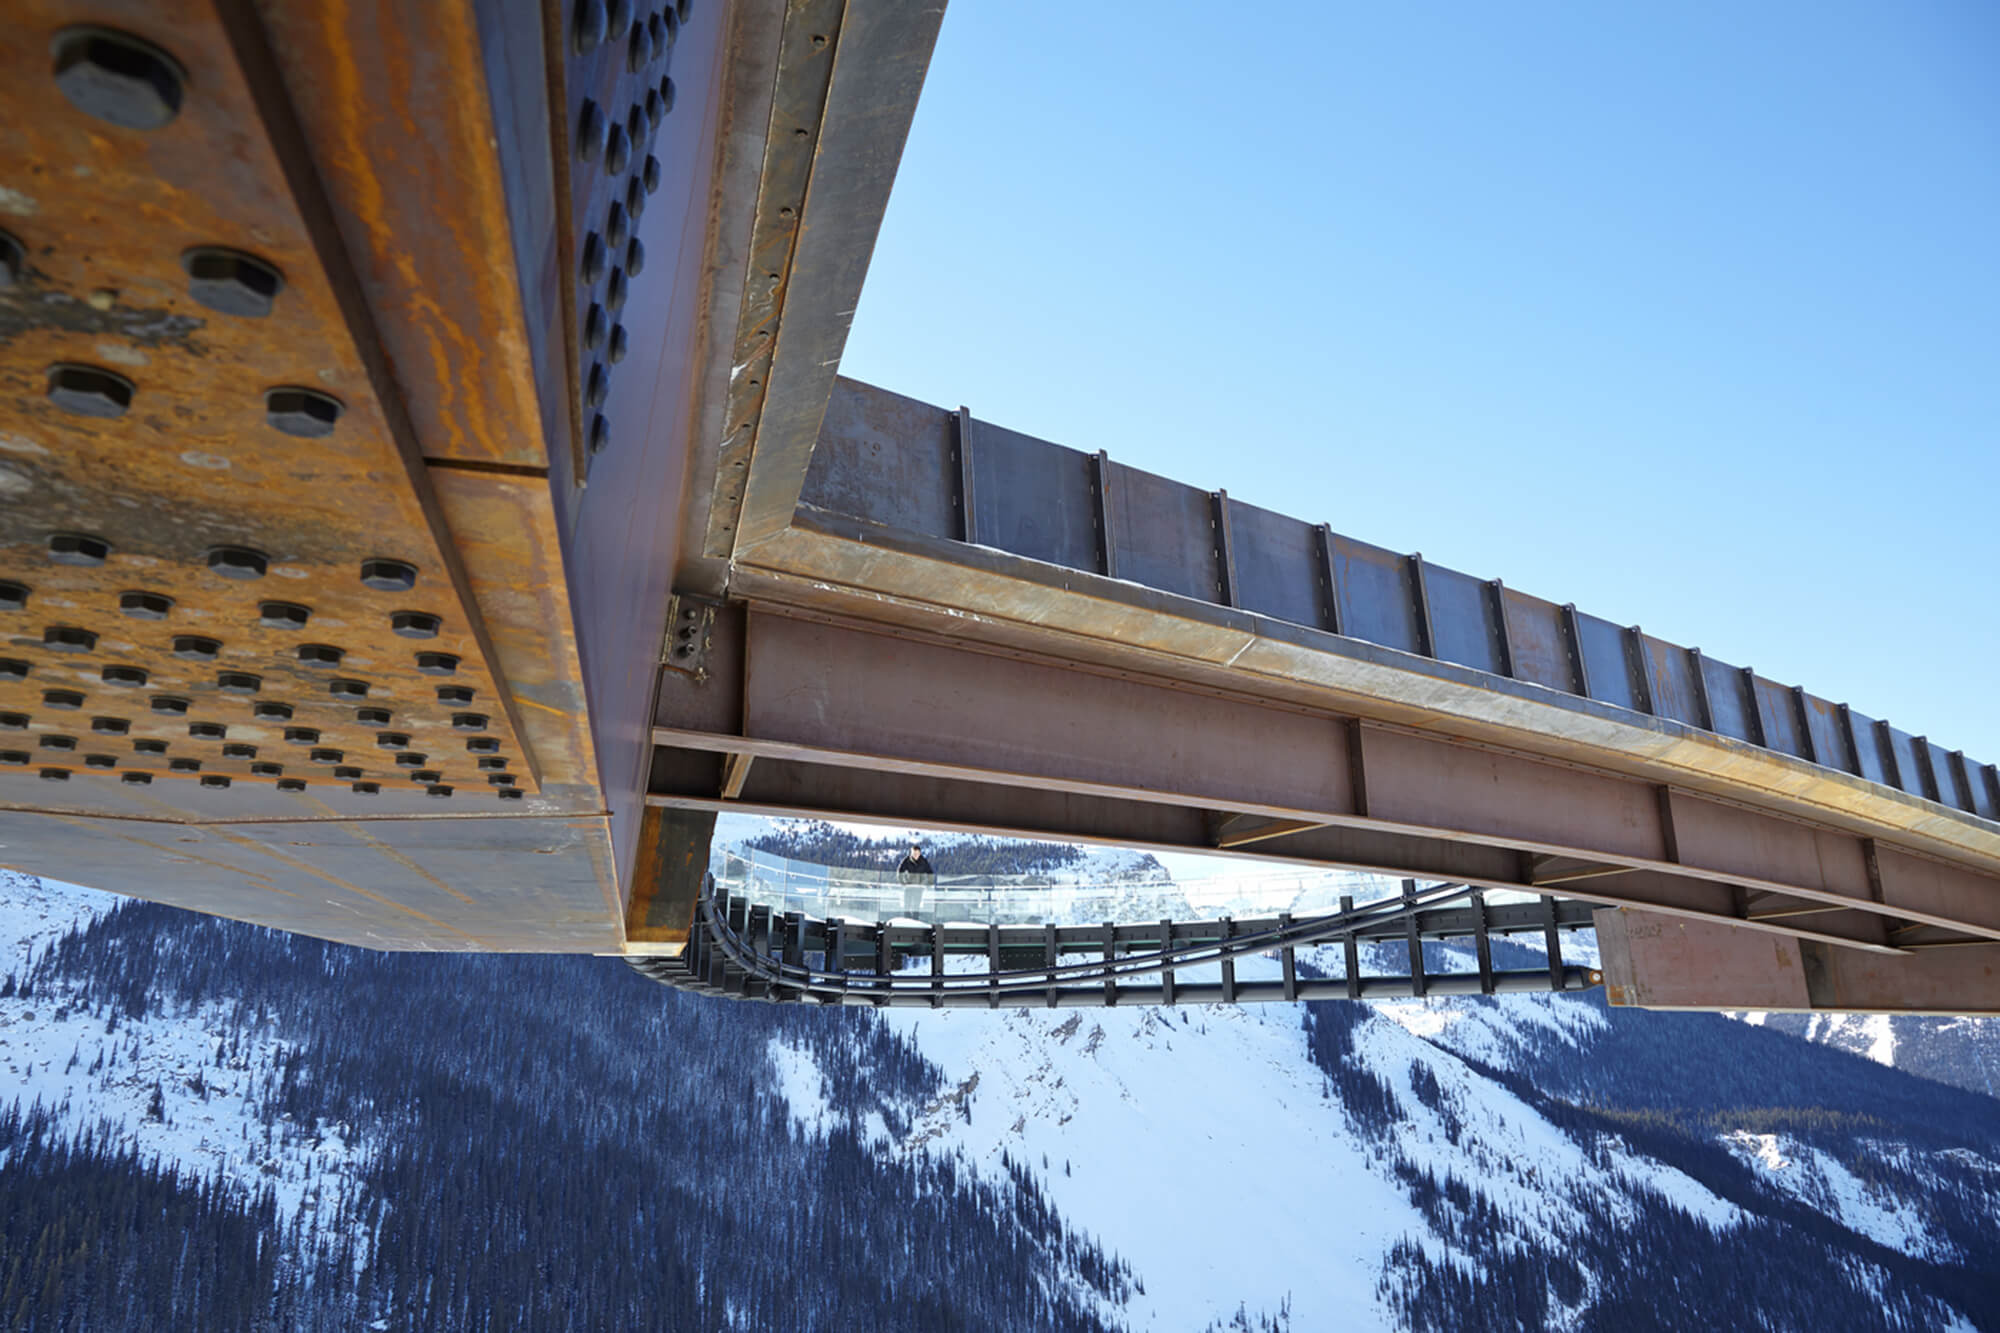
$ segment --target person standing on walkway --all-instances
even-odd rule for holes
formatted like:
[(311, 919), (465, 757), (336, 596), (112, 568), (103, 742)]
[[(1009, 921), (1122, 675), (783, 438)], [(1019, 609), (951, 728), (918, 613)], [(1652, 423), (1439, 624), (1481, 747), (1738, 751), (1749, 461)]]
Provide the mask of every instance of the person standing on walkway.
[(907, 854), (898, 867), (897, 873), (904, 886), (904, 916), (916, 917), (921, 909), (926, 887), (935, 880), (935, 870), (924, 853), (920, 843), (912, 841)]

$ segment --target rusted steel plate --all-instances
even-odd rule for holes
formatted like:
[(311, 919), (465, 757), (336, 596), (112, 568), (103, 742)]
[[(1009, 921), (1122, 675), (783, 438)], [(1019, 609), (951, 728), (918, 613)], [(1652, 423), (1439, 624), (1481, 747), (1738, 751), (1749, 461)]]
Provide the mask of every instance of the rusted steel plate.
[(2000, 945), (1957, 946), (1896, 955), (1837, 948), (1725, 924), (1671, 918), (1645, 911), (1605, 910), (1594, 914), (1608, 998), (1612, 1004), (1671, 1009), (1827, 1010), (1902, 1013), (2000, 1013)]
[(572, 604), (547, 483), (542, 477), (435, 467), (430, 476), (455, 545), (464, 557), (470, 585), (513, 698), (526, 747), (538, 764), (539, 788), (521, 804), (526, 813), (559, 809), (599, 811), (604, 806), (572, 618)]
[[(505, 189), (503, 157), (548, 156), (548, 143), (495, 132), (478, 20), (472, 0), (335, 0), (305, 5), (266, 0), (257, 5), (280, 74), (370, 306), (424, 452), (429, 457), (539, 467), (547, 466), (529, 337), (561, 337), (561, 325), (531, 329), (524, 319)], [(532, 40), (540, 37), (531, 6), (521, 5)], [(507, 36), (503, 26), (490, 23), (485, 37)], [(546, 244), (546, 237), (525, 237), (527, 248)]]
[[(1694, 732), (1749, 744), (1773, 762), (1747, 766), (1726, 742), (1670, 780), (1742, 789), (1752, 767), (1764, 768), (1774, 796), (1853, 792), (1840, 775), (1879, 782), (1968, 816), (1982, 846), (2000, 850), (2000, 836), (1985, 811), (2000, 808), (2000, 772), (1899, 731), (1859, 751), (1837, 706), (1622, 626), (1333, 534), (1318, 543), (1293, 523), (1287, 542), (1266, 540), (1282, 528), (1230, 500), (1231, 533), (1218, 531), (1210, 494), (1113, 465), (1110, 493), (1117, 580), (1102, 578), (1098, 561), (1018, 541), (1007, 560), (984, 538), (1038, 519), (1010, 503), (1048, 511), (1050, 494), (1089, 474), (1092, 455), (1045, 444), (1009, 459), (1015, 469), (1053, 469), (1062, 476), (977, 486), (980, 545), (958, 544), (938, 521), (951, 473), (951, 414), (850, 380), (838, 382), (802, 504), (789, 529), (740, 554), (737, 587), (790, 579), (781, 598), (814, 607), (873, 602), (891, 619), (921, 618), (920, 603), (939, 609), (971, 637), (999, 641), (1050, 630), (1068, 634), (1062, 654), (1176, 658), (1190, 680), (1222, 662), (1254, 692), (1287, 692), (1304, 674), (1342, 691), (1340, 706), (1419, 725), (1458, 729), (1471, 719), (1429, 683), (1451, 676), (1525, 723), (1534, 699), (1645, 731), (1644, 760), (1697, 760)], [(1375, 658), (1473, 667), (1468, 678), (1409, 662), (1408, 673), (1427, 677), (1372, 703), (1357, 674), (1318, 655), (1358, 658), (1368, 653), (1314, 635), (1321, 628), (1391, 651)], [(1635, 747), (1575, 745), (1592, 726), (1545, 715), (1513, 740), (1583, 762), (1623, 762)], [(1232, 570), (1243, 608), (1217, 607), (1224, 568)], [(1929, 812), (1891, 824), (1929, 834), (1946, 825)], [(977, 478), (979, 442), (1002, 433), (976, 420), (971, 431)], [(1563, 702), (1514, 688), (1516, 680), (1565, 692)], [(1332, 616), (1310, 594), (1330, 581)], [(1648, 715), (1673, 722), (1685, 731), (1650, 726)], [(1259, 611), (1276, 620), (1241, 617), (1238, 608)]]
[[(309, 790), (374, 785), (393, 809), (467, 800), (488, 808), (537, 785), (452, 547), (393, 392), (352, 321), (365, 318), (309, 186), (279, 160), (288, 126), (266, 70), (238, 64), (241, 51), (198, 4), (132, 6), (117, 20), (177, 69), (175, 114), (154, 130), (111, 123), (73, 104), (56, 86), (71, 9), (43, 3), (15, 16), (17, 32), (38, 34), (0, 53), (0, 80), (12, 107), (0, 132), (0, 160), (23, 166), (8, 184), (6, 224), (28, 255), (21, 279), (0, 293), (0, 385), (9, 505), (0, 514), (0, 576), (26, 589), (20, 609), (0, 611), (1, 655), (23, 669), (0, 674), (0, 711), (26, 718), (0, 753), (30, 756), (20, 768), (69, 772), (37, 788), (35, 805), (73, 809), (83, 788), (149, 776), (149, 798), (213, 818), (211, 797), (241, 783), (304, 783)], [(262, 311), (238, 289), (218, 296), (188, 256), (202, 246), (246, 253), (283, 277)], [(168, 794), (207, 785), (199, 806)]]
[[(778, 272), (784, 295), (768, 375), (748, 367), (745, 349), (759, 349), (755, 334), (769, 325), (749, 311), (740, 322), (737, 360), (744, 380), (763, 380), (763, 399), (757, 406), (754, 449), (746, 458), (734, 437), (723, 448), (707, 549), (737, 551), (782, 531), (790, 523), (834, 382), (835, 374), (945, 8), (934, 0), (893, 0), (836, 7), (810, 0), (788, 3), (769, 151), (777, 158), (810, 147), (806, 210), (787, 220), (782, 210), (798, 206), (777, 188), (760, 198), (758, 239), (746, 280), (767, 282)], [(795, 18), (805, 51), (832, 50), (824, 109), (816, 120), (802, 118), (814, 108), (809, 89), (820, 67), (793, 60)], [(760, 261), (782, 251), (783, 243), (763, 243), (771, 211), (777, 223), (795, 223), (788, 267), (761, 266)], [(729, 487), (736, 462), (747, 462), (745, 490)], [(797, 68), (801, 97), (793, 102), (785, 70)], [(838, 12), (838, 34), (812, 19)], [(732, 413), (724, 428), (734, 433), (749, 418)], [(816, 47), (814, 36), (829, 36), (828, 48)]]
[(1197, 797), (1203, 794), (1282, 809), (1349, 809), (1346, 735), (1338, 719), (1173, 691), (1148, 683), (784, 617), (752, 613), (746, 644), (744, 732), (751, 737), (797, 741), (829, 749), (945, 763), (1032, 779), (1067, 779)]
[(56, 873), (102, 889), (365, 947), (400, 950), (482, 950), (540, 952), (616, 952), (622, 916), (603, 888), (613, 882), (604, 816), (373, 819), (308, 823), (256, 821), (177, 825), (0, 810), (0, 865), (33, 873)]

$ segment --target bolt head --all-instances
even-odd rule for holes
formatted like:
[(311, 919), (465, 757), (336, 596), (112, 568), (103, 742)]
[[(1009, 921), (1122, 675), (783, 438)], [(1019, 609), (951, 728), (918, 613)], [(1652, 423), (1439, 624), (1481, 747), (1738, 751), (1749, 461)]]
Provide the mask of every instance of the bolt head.
[(425, 674), (438, 675), (450, 675), (457, 671), (461, 659), (454, 655), (445, 653), (426, 652), (417, 654), (415, 664), (418, 671)]
[(95, 566), (104, 564), (112, 548), (106, 540), (92, 535), (72, 533), (55, 533), (49, 539), (48, 546), (50, 558), (54, 563), (76, 566)]
[(329, 693), (337, 698), (350, 699), (365, 698), (370, 688), (367, 682), (353, 679), (337, 679), (329, 682)]
[(283, 433), (299, 438), (321, 438), (331, 435), (343, 411), (342, 403), (330, 396), (308, 388), (286, 386), (269, 390), (266, 395), (267, 423)]
[(10, 287), (20, 280), (25, 268), (25, 252), (20, 243), (10, 234), (0, 231), (0, 291)]
[(189, 635), (179, 635), (172, 640), (172, 651), (174, 656), (188, 660), (205, 661), (213, 661), (219, 654), (221, 645), (218, 641), (203, 636)]
[(257, 257), (238, 251), (212, 247), (200, 247), (184, 252), (181, 262), (190, 279), (189, 294), (204, 306), (228, 315), (249, 318), (262, 318), (270, 314), (276, 296), (284, 286), (283, 277), (276, 268)]
[(261, 719), (281, 721), (290, 720), (294, 714), (293, 706), (280, 702), (261, 702), (253, 706), (252, 712), (254, 716)]
[(99, 367), (73, 363), (59, 363), (50, 367), (47, 373), (48, 395), (52, 402), (67, 411), (80, 415), (109, 419), (122, 417), (129, 408), (135, 391), (131, 380)]
[(253, 674), (236, 672), (223, 672), (217, 678), (218, 687), (222, 692), (240, 695), (257, 694), (261, 688), (261, 678)]
[(267, 601), (260, 604), (259, 613), (259, 623), (266, 627), (295, 630), (304, 628), (311, 616), (308, 608), (294, 604), (277, 601)]
[(431, 785), (426, 787), (426, 795), (433, 798), (450, 798), (453, 794), (453, 788), (447, 785)]
[(414, 587), (417, 579), (417, 572), (414, 566), (402, 561), (382, 558), (366, 559), (361, 565), (360, 578), (364, 585), (373, 589), (385, 591), (406, 591)]
[(420, 639), (436, 638), (441, 629), (441, 617), (426, 612), (405, 610), (392, 613), (390, 620), (392, 632), (402, 637)]
[(184, 715), (189, 711), (190, 703), (186, 698), (166, 695), (157, 695), (150, 702), (151, 709), (155, 712), (167, 714)]
[(576, 0), (571, 27), (572, 52), (579, 56), (587, 54), (603, 41), (607, 32), (607, 20), (603, 0)]
[(185, 75), (175, 60), (157, 47), (127, 33), (95, 27), (71, 27), (57, 34), (54, 44), (54, 78), (66, 98), (80, 110), (120, 127), (148, 131), (162, 128), (176, 117), (181, 105)]
[(129, 785), (149, 785), (152, 781), (152, 775), (142, 772), (127, 772), (121, 775), (121, 781)]
[(356, 794), (371, 795), (377, 794), (381, 791), (378, 783), (367, 781), (358, 781), (353, 784), (352, 789)]
[(385, 726), (390, 723), (392, 716), (389, 710), (373, 708), (363, 708), (356, 711), (356, 722), (366, 726)]
[(322, 644), (301, 644), (297, 651), (297, 659), (305, 665), (316, 667), (331, 667), (337, 665), (344, 656), (344, 650), (335, 646)]
[(26, 586), (16, 582), (0, 580), (0, 611), (15, 611), (25, 609), (29, 592)]
[(44, 630), (43, 647), (57, 651), (81, 653), (92, 651), (97, 643), (98, 635), (93, 631), (71, 626), (53, 626)]
[(457, 713), (452, 716), (451, 723), (453, 729), (463, 731), (485, 731), (489, 723), (488, 715), (475, 713)]
[(129, 591), (120, 595), (120, 610), (129, 617), (147, 620), (164, 620), (173, 606), (173, 599), (162, 594), (142, 591)]
[(212, 571), (224, 577), (241, 580), (260, 578), (267, 574), (269, 561), (267, 555), (250, 548), (225, 546), (214, 548), (208, 553), (207, 564)]
[(148, 678), (148, 672), (142, 668), (127, 666), (105, 666), (101, 672), (101, 679), (108, 684), (125, 687), (140, 687), (146, 685)]
[(0, 680), (23, 680), (30, 674), (31, 668), (29, 663), (20, 659), (0, 658)]
[(306, 782), (300, 779), (292, 778), (282, 778), (277, 781), (276, 786), (278, 790), (286, 792), (304, 792), (307, 788)]

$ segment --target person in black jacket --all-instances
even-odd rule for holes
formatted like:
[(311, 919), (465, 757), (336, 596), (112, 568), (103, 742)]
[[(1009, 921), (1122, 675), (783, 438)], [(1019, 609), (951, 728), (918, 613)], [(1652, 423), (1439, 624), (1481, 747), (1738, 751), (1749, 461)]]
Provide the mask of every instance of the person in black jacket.
[(913, 841), (906, 856), (899, 865), (897, 873), (904, 886), (904, 915), (914, 917), (920, 911), (926, 886), (935, 880), (935, 871), (919, 843)]

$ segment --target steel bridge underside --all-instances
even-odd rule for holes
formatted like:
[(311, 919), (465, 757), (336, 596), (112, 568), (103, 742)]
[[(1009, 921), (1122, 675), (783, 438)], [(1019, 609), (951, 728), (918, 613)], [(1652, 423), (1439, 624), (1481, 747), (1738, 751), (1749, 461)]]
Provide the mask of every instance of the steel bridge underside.
[(372, 948), (591, 952), (667, 960), (697, 938), (713, 818), (730, 810), (1022, 834), (1338, 867), (1592, 903), (1612, 1001), (1662, 1006), (2000, 1013), (2000, 770), (1883, 721), (1627, 626), (974, 417), (839, 377), (839, 363), (943, 10), (914, 0), (680, 0), (638, 6), (620, 33), (592, 0), (436, 0), (386, 23), (354, 0), (303, 8), (248, 0), (31, 0), (0, 60), (0, 159), (30, 166), (0, 199), (0, 496), (0, 864)]

